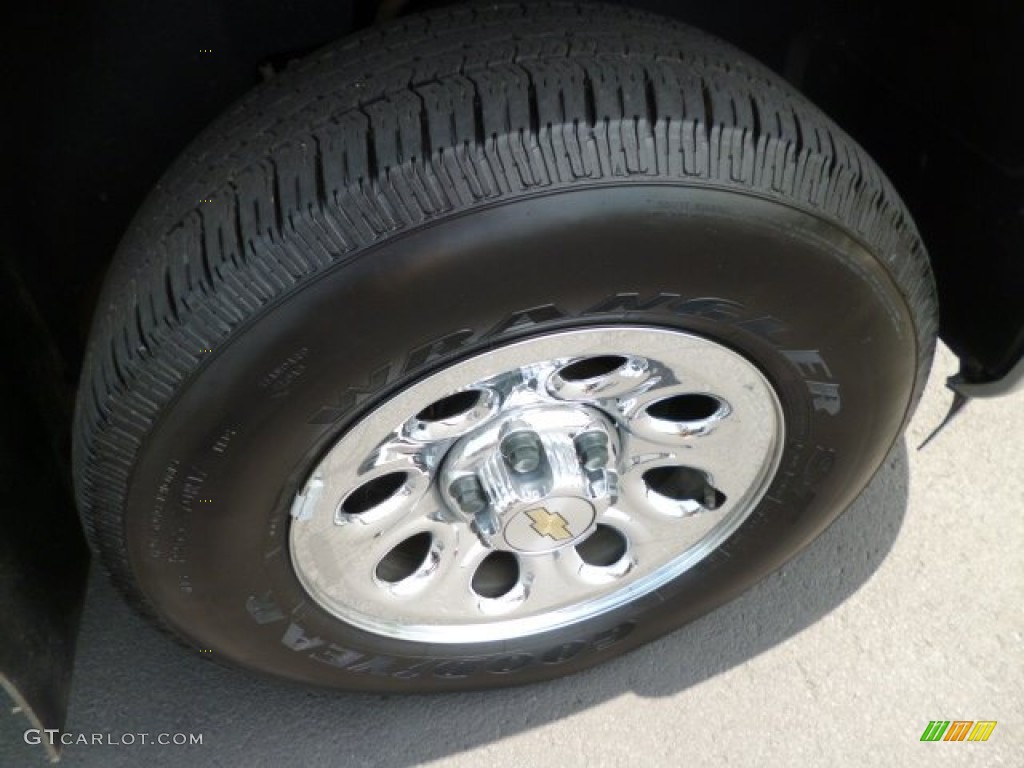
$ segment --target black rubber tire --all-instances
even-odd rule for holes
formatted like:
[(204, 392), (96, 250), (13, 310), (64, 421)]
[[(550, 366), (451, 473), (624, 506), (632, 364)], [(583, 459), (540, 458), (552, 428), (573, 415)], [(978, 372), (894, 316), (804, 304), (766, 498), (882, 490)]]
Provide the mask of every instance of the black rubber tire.
[[(602, 5), (490, 3), (414, 17), (333, 45), (256, 90), (199, 137), (153, 192), (123, 241), (97, 309), (77, 406), (74, 452), (76, 492), (89, 534), (116, 583), (147, 613), (186, 641), (224, 660), (289, 679), (351, 689), (428, 691), (525, 683), (576, 671), (648, 641), (723, 603), (786, 561), (822, 531), (864, 488), (898, 437), (924, 385), (934, 346), (937, 304), (927, 258), (909, 215), (884, 176), (856, 144), (777, 76), (730, 46), (663, 18)], [(417, 378), (484, 348), (554, 329), (612, 323), (658, 326), (697, 332), (739, 350), (758, 364), (779, 391), (788, 425), (781, 470), (758, 509), (716, 553), (659, 591), (583, 624), (512, 642), (432, 646), (376, 638), (331, 618), (306, 596), (291, 571), (287, 543), (289, 500), (323, 451), (358, 415)]]

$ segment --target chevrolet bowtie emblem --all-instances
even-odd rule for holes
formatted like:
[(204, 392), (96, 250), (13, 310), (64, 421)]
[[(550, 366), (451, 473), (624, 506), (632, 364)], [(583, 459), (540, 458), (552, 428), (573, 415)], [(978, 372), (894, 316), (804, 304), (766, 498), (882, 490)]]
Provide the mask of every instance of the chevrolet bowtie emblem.
[(560, 514), (551, 512), (544, 508), (539, 508), (527, 511), (527, 515), (532, 521), (531, 527), (539, 534), (550, 538), (556, 541), (565, 541), (573, 536), (568, 527), (568, 521)]

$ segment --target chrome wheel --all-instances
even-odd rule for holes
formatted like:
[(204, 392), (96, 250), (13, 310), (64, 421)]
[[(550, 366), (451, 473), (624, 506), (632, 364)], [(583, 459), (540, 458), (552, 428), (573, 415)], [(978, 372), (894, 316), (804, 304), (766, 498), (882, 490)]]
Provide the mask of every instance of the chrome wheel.
[(482, 642), (534, 634), (586, 620), (655, 590), (707, 557), (750, 515), (774, 476), (783, 447), (784, 421), (777, 395), (759, 370), (742, 356), (714, 342), (685, 333), (653, 328), (607, 327), (554, 333), (489, 351), (449, 367), (405, 389), (352, 426), (324, 456), (293, 503), (290, 544), (293, 567), (304, 588), (319, 605), (339, 619), (367, 631), (398, 639), (444, 643)]

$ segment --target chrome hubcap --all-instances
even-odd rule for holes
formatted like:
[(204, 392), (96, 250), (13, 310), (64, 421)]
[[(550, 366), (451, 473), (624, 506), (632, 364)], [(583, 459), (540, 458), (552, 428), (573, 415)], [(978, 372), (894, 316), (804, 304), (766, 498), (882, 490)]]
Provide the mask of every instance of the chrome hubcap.
[(403, 639), (447, 643), (481, 642), (538, 633), (591, 618), (655, 590), (708, 556), (749, 516), (775, 474), (783, 444), (783, 415), (776, 395), (763, 375), (747, 359), (712, 341), (679, 332), (650, 328), (612, 327), (554, 333), (492, 350), (447, 368), (407, 388), (355, 424), (324, 456), (293, 503), (290, 543), (294, 571), (313, 600), (338, 618), (372, 633)]

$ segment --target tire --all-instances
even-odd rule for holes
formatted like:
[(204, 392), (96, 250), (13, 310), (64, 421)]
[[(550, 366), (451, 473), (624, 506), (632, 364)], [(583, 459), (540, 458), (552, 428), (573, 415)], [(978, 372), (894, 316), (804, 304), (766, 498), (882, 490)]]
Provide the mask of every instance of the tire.
[[(355, 690), (424, 691), (484, 688), (544, 680), (583, 669), (663, 635), (726, 602), (797, 554), (856, 498), (898, 439), (924, 386), (937, 332), (935, 290), (924, 248), (905, 208), (883, 174), (854, 142), (776, 75), (730, 46), (664, 18), (607, 6), (490, 3), (408, 18), (330, 46), (257, 89), (201, 135), (153, 191), (122, 242), (99, 303), (81, 381), (74, 432), (75, 485), (86, 528), (114, 581), (142, 611), (187, 643), (231, 663), (294, 681)], [(290, 516), (317, 465), (368, 416), (463, 364), (549, 338), (592, 338), (597, 328), (617, 355), (616, 339), (671, 335), (741, 359), (771, 387), (784, 427), (762, 489), (736, 529), (698, 561), (636, 596), (568, 623), (467, 641), (375, 631), (315, 598), (293, 562), (300, 520)]]

